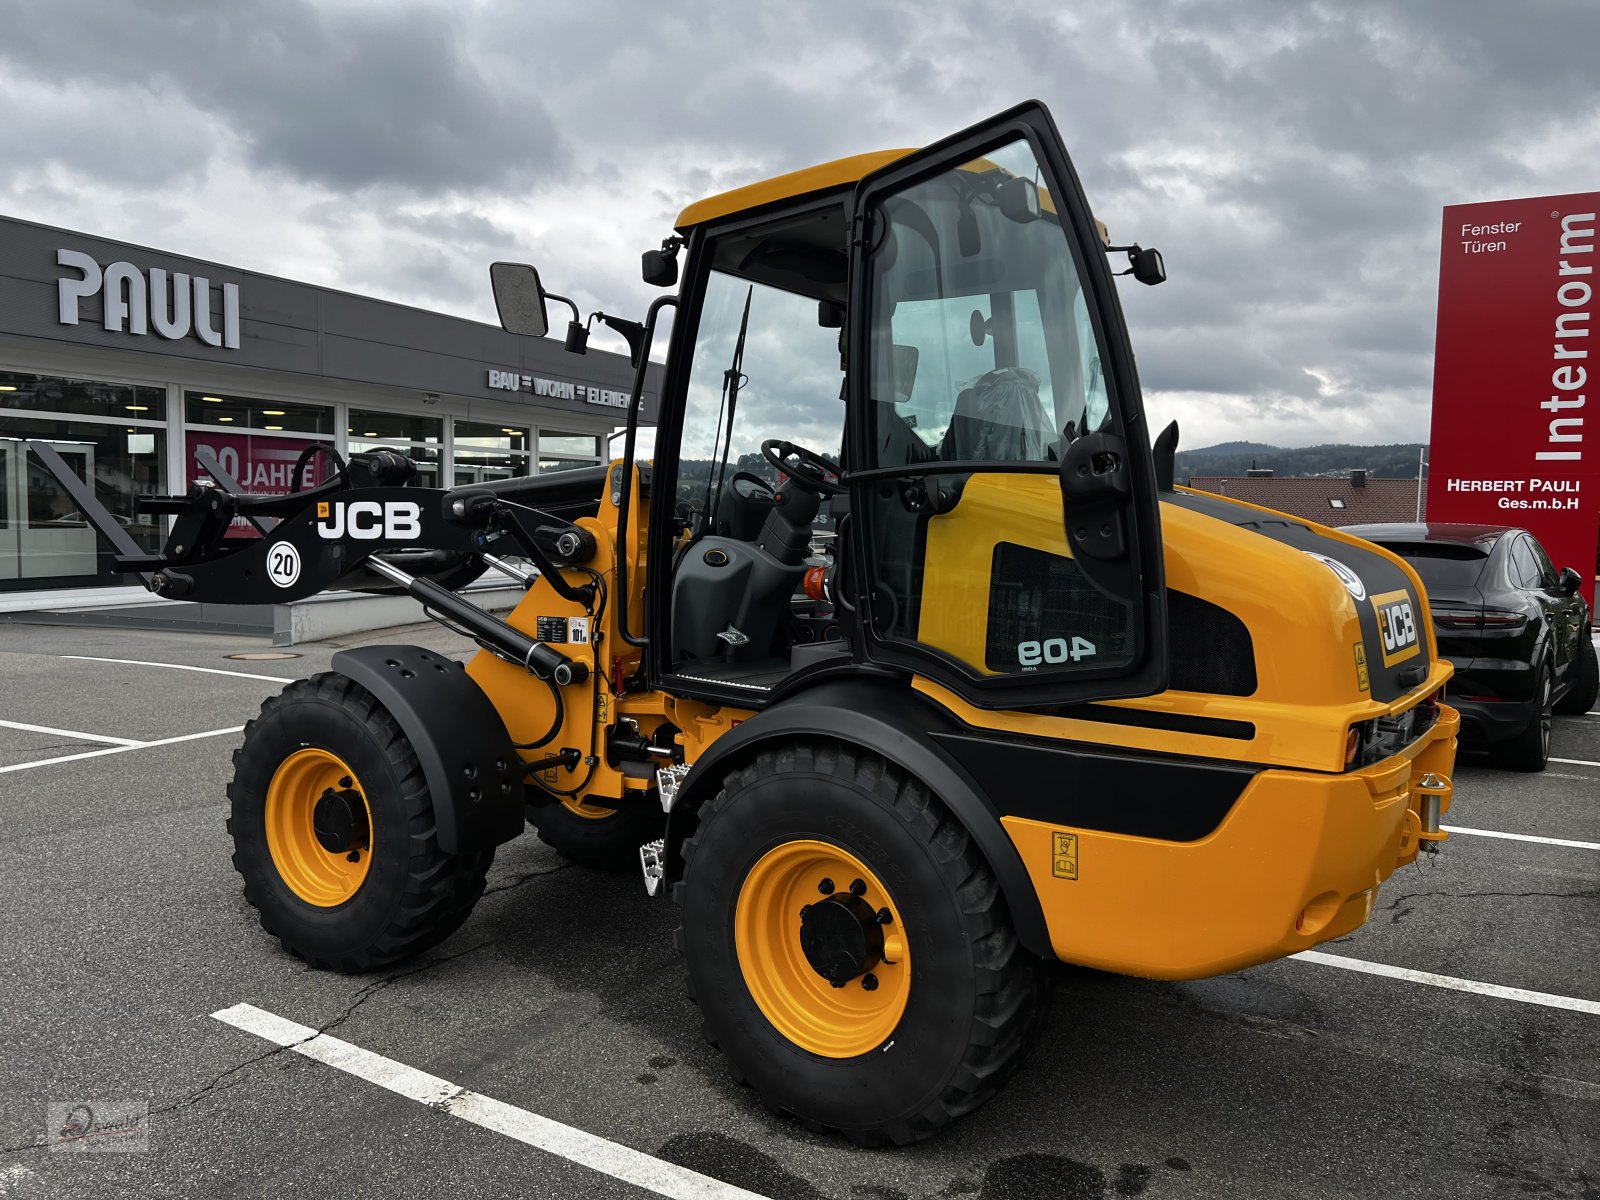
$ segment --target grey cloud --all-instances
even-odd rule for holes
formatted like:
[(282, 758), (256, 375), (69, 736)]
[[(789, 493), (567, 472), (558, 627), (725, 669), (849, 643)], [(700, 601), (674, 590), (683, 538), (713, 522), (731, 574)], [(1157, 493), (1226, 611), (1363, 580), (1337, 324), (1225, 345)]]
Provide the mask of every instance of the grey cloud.
[(507, 93), (482, 73), (466, 49), (460, 18), (429, 9), (316, 7), (305, 0), (256, 0), (220, 5), (206, 3), (101, 5), (100, 19), (87, 19), (79, 5), (39, 6), (13, 0), (0, 6), (0, 25), (8, 29), (0, 54), (12, 73), (39, 79), (89, 78), (104, 86), (122, 85), (134, 92), (158, 84), (179, 102), (224, 121), (260, 167), (345, 190), (383, 183), (429, 192), (526, 180), (539, 167), (560, 161), (566, 151), (536, 93), (526, 84)]
[[(334, 250), (337, 285), (488, 317), (484, 264), (493, 257), (527, 257), (584, 307), (637, 312), (653, 295), (637, 280), (637, 252), (655, 244), (681, 206), (708, 194), (849, 153), (929, 141), (1033, 94), (1050, 104), (1096, 211), (1118, 236), (1166, 250), (1172, 281), (1153, 291), (1128, 284), (1123, 297), (1148, 392), (1231, 396), (1230, 420), (1315, 433), (1340, 424), (1394, 441), (1418, 436), (1430, 381), (1441, 206), (1456, 202), (1592, 188), (1600, 99), (1600, 9), (1589, 0), (1513, 5), (1477, 0), (1279, 4), (1261, 0), (1165, 0), (1133, 6), (943, 5), (887, 0), (782, 7), (716, 0), (693, 12), (629, 0), (607, 11), (493, 0), (474, 6), (348, 6), (307, 0), (47, 6), (0, 0), (0, 99), (16, 116), (0, 127), (0, 199), (46, 207), (61, 186), (38, 168), (49, 159), (87, 176), (113, 162), (130, 182), (107, 184), (102, 208), (137, 238), (140, 209), (167, 214), (143, 236), (165, 245), (185, 197), (166, 180), (197, 181), (218, 163), (245, 164), (248, 184), (268, 194), (292, 181), (299, 206), (284, 218), (317, 230)], [(1532, 154), (1534, 144), (1574, 147), (1566, 164)], [(814, 420), (801, 388), (792, 394), (798, 420)]]

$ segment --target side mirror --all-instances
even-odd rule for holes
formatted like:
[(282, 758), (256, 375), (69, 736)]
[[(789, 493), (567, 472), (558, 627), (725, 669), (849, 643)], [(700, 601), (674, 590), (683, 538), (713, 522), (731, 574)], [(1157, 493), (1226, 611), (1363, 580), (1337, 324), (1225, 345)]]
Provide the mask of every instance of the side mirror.
[(1136, 249), (1129, 254), (1130, 265), (1135, 279), (1141, 283), (1152, 286), (1165, 282), (1167, 278), (1163, 258), (1159, 250), (1154, 248), (1146, 249)]
[(642, 255), (641, 268), (643, 281), (649, 285), (659, 287), (671, 287), (678, 281), (678, 267), (675, 250), (670, 253), (663, 249), (646, 251)]
[(490, 265), (491, 281), (498, 314), (503, 328), (514, 334), (536, 337), (545, 337), (549, 327), (544, 292), (536, 269), (530, 265), (501, 261)]
[(1568, 566), (1560, 573), (1559, 588), (1564, 594), (1571, 595), (1576, 594), (1584, 582), (1582, 575), (1574, 568)]

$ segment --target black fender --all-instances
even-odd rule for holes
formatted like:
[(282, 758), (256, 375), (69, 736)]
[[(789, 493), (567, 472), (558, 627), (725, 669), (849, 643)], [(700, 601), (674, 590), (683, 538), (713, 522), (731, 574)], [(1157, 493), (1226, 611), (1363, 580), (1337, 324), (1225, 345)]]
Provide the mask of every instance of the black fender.
[(1017, 850), (999, 821), (1000, 813), (973, 777), (936, 743), (932, 735), (966, 728), (943, 708), (912, 690), (906, 682), (856, 678), (820, 682), (761, 712), (720, 737), (694, 763), (678, 787), (668, 821), (665, 858), (670, 879), (682, 876), (681, 843), (692, 834), (700, 804), (715, 794), (728, 768), (747, 759), (764, 744), (804, 736), (827, 737), (879, 754), (922, 781), (962, 823), (997, 876), (1021, 944), (1030, 951), (1045, 958), (1055, 958), (1037, 893)]
[(335, 653), (330, 667), (367, 689), (397, 721), (419, 759), (432, 800), (440, 849), (452, 855), (493, 847), (518, 835), (523, 829), (524, 788), (520, 758), (498, 712), (461, 663), (420, 647), (404, 645), (373, 645)]

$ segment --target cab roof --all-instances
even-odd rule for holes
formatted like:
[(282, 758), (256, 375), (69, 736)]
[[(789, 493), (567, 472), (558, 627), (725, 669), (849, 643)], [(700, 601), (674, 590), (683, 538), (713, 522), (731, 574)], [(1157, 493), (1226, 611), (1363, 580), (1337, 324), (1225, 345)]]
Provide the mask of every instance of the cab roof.
[(708, 221), (809, 194), (854, 184), (866, 175), (913, 152), (910, 147), (854, 155), (781, 175), (705, 198), (686, 207), (675, 221), (675, 228), (682, 232)]
[[(674, 227), (680, 234), (709, 221), (807, 195), (855, 184), (870, 173), (915, 152), (915, 148), (900, 148), (865, 153), (834, 160), (719, 193), (690, 204), (680, 212)], [(1095, 219), (1096, 230), (1103, 244), (1109, 246), (1111, 237), (1103, 221)], [(1055, 205), (1047, 191), (1041, 191), (1041, 202), (1046, 211), (1055, 212)], [(977, 163), (987, 163), (987, 159), (976, 159)]]

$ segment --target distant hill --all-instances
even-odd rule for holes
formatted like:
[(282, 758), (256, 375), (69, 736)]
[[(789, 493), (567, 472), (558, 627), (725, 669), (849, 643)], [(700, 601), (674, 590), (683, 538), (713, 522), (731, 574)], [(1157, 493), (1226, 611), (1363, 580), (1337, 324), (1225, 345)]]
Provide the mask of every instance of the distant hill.
[(1367, 445), (1335, 444), (1290, 448), (1241, 441), (1224, 443), (1194, 450), (1181, 450), (1176, 454), (1175, 477), (1180, 483), (1194, 476), (1225, 475), (1243, 475), (1253, 467), (1272, 469), (1276, 476), (1303, 477), (1344, 475), (1353, 468), (1365, 468), (1373, 478), (1415, 478), (1422, 444), (1412, 443), (1372, 446)]

